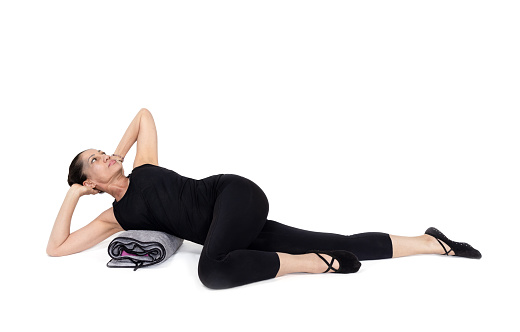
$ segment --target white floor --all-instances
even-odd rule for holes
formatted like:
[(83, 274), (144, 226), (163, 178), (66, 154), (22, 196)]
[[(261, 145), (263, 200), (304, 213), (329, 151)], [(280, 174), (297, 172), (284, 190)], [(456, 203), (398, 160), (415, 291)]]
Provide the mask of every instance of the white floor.
[[(428, 3), (414, 1), (338, 2), (290, 1), (212, 1), (180, 2), (91, 1), (82, 5), (65, 1), (0, 3), (0, 86), (2, 106), (0, 176), (2, 246), (0, 331), (226, 330), (231, 331), (303, 330), (402, 331), (501, 331), (516, 326), (518, 290), (516, 237), (520, 220), (519, 89), (518, 5), (514, 2), (455, 1)], [(158, 132), (160, 165), (196, 179), (220, 173), (236, 173), (252, 179), (265, 191), (270, 203), (269, 219), (305, 229), (346, 234), (375, 231), (407, 236), (421, 235), (430, 225), (440, 228), (451, 240), (469, 242), (483, 253), (481, 261), (431, 255), (363, 262), (360, 272), (350, 275), (293, 275), (222, 291), (207, 290), (197, 278), (197, 264), (201, 247), (186, 241), (177, 254), (161, 265), (138, 270), (106, 268), (108, 239), (83, 253), (53, 259), (44, 253), (48, 237), (68, 187), (65, 181), (70, 161), (80, 151), (92, 147), (112, 153), (131, 120), (142, 106), (153, 113)], [(72, 220), (72, 231), (81, 227), (111, 205), (113, 198), (107, 194), (80, 198)], [(125, 173), (131, 173), (135, 145), (125, 160)]]
[(19, 330), (49, 326), (58, 331), (65, 331), (71, 327), (81, 331), (123, 329), (191, 328), (206, 329), (225, 326), (232, 331), (249, 330), (262, 331), (268, 328), (312, 330), (343, 326), (370, 331), (391, 326), (406, 331), (437, 331), (442, 325), (451, 330), (463, 329), (470, 330), (506, 329), (512, 323), (516, 310), (513, 304), (518, 293), (517, 280), (517, 269), (506, 241), (513, 236), (499, 235), (499, 229), (471, 228), (472, 221), (440, 228), (458, 240), (467, 240), (484, 253), (481, 261), (435, 255), (425, 255), (378, 261), (364, 261), (359, 273), (347, 275), (318, 275), (296, 274), (227, 290), (211, 290), (204, 287), (197, 278), (197, 264), (202, 246), (186, 241), (175, 255), (163, 264), (134, 271), (130, 269), (111, 269), (104, 266), (109, 259), (106, 249), (112, 237), (93, 248), (79, 254), (57, 258), (47, 257), (44, 252), (45, 233), (39, 238), (28, 236), (34, 242), (17, 254), (29, 258), (20, 262), (5, 262), (4, 271), (4, 301), (9, 304), (5, 321), (14, 323)]

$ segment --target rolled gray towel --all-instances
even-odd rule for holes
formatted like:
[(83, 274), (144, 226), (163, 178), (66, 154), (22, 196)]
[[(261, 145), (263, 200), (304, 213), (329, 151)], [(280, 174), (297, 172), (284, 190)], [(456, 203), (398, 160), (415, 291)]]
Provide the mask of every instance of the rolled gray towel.
[(161, 263), (171, 257), (178, 249), (184, 240), (170, 234), (158, 231), (144, 230), (130, 230), (123, 232), (117, 237), (112, 240), (108, 247), (108, 253), (112, 259), (107, 264), (108, 267), (133, 267), (134, 271), (139, 268)]

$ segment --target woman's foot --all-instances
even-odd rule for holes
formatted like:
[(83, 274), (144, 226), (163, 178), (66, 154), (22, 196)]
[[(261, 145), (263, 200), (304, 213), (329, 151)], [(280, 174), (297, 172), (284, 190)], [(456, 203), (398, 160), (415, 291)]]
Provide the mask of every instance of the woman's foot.
[(470, 245), (466, 243), (458, 242), (453, 241), (447, 238), (444, 234), (434, 227), (431, 227), (426, 230), (425, 234), (433, 237), (440, 245), (442, 247), (444, 246), (443, 250), (445, 255), (452, 255), (469, 258), (478, 259), (482, 257), (481, 253)]
[[(342, 259), (339, 260), (332, 257), (328, 254), (320, 253), (324, 260), (321, 259), (316, 253), (296, 254), (290, 254), (277, 252), (280, 264), (279, 270), (276, 277), (282, 276), (289, 273), (315, 273), (334, 272), (334, 270), (341, 270)], [(354, 260), (350, 265), (349, 260), (343, 265), (347, 266), (356, 264), (360, 264), (356, 257), (352, 254)], [(333, 261), (330, 269), (329, 270), (330, 261)]]
[[(312, 273), (325, 273), (326, 270), (328, 274), (329, 273), (335, 271), (333, 269), (338, 270), (340, 266), (338, 260), (334, 259), (329, 255), (325, 254), (320, 254), (327, 262), (327, 263), (322, 260), (317, 254), (311, 253), (313, 254), (308, 254), (310, 259), (312, 260)], [(332, 260), (332, 269), (328, 269), (328, 265)]]
[[(330, 272), (339, 273), (354, 273), (358, 271), (361, 266), (361, 264), (356, 256), (352, 253), (348, 251), (344, 250), (337, 250), (321, 251), (316, 250), (308, 252), (315, 255), (321, 262), (321, 271), (315, 270), (314, 273), (326, 273)], [(317, 270), (319, 265), (317, 265), (316, 268)]]

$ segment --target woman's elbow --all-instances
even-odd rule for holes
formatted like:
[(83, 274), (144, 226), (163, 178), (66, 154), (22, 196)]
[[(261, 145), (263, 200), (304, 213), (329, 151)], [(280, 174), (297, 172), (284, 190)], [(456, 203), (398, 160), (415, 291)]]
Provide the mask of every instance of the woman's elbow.
[(48, 248), (46, 250), (47, 255), (51, 257), (58, 257), (59, 255), (54, 251)]
[(67, 255), (67, 253), (63, 253), (65, 252), (59, 250), (59, 248), (51, 248), (47, 247), (46, 252), (48, 256), (53, 257), (58, 257)]

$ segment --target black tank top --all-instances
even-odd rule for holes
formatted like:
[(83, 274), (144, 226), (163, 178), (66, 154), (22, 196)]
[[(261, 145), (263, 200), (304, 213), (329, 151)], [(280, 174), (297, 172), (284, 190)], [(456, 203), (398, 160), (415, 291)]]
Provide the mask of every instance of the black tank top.
[(217, 195), (217, 188), (221, 174), (211, 176), (198, 180), (182, 176), (171, 170), (162, 167), (149, 164), (145, 164), (133, 169), (132, 173), (128, 175), (129, 181), (129, 187), (120, 201), (113, 200), (113, 211), (116, 218), (121, 227), (126, 230), (153, 230), (165, 232), (190, 241), (200, 244), (204, 243), (212, 218), (214, 206)]

